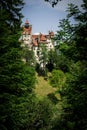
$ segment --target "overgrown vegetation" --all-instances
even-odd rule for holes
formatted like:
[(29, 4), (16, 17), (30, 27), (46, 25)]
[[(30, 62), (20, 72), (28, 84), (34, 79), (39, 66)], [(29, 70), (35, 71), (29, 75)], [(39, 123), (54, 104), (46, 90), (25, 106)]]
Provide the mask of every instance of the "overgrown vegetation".
[[(68, 13), (67, 18), (60, 21), (60, 32), (59, 30), (55, 38), (56, 39), (58, 43), (57, 47), (59, 50), (61, 54), (68, 62), (66, 62), (66, 65), (68, 68), (65, 74), (66, 76), (66, 82), (63, 89), (60, 92), (63, 104), (62, 103), (64, 113), (62, 113), (60, 121), (58, 118), (58, 121), (55, 126), (54, 124), (53, 130), (55, 130), (58, 128), (61, 130), (79, 130), (77, 129), (84, 130), (82, 129), (86, 130), (87, 128), (87, 123), (86, 125), (87, 119), (85, 115), (87, 112), (86, 106), (87, 94), (87, 79), (86, 81), (87, 74), (86, 70), (87, 70), (87, 31), (87, 20), (86, 22), (87, 16), (87, 1), (85, 0), (83, 0), (82, 11), (82, 12), (80, 11), (78, 7), (72, 4), (69, 5), (68, 9)], [(72, 17), (73, 15), (74, 21), (75, 19), (78, 23), (73, 25), (69, 23), (69, 18)]]

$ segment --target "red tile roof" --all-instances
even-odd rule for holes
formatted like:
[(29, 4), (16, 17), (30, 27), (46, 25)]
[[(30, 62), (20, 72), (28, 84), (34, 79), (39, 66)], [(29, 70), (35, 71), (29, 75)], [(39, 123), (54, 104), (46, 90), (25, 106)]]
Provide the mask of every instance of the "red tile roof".
[[(44, 44), (48, 44), (47, 39), (50, 39), (52, 35), (53, 36), (54, 36), (54, 32), (52, 31), (50, 31), (49, 34), (46, 35), (41, 33), (39, 34), (32, 35), (32, 42), (33, 46), (38, 46), (39, 43)], [(29, 34), (27, 35), (31, 35), (32, 30), (32, 26), (30, 24), (29, 26), (29, 21), (27, 19), (25, 22), (25, 25), (23, 29), (23, 33), (22, 34), (24, 35)]]
[(46, 35), (41, 34), (40, 37), (40, 41), (46, 41), (47, 40)]
[(38, 46), (38, 44), (37, 40), (33, 39), (33, 46)]
[(32, 39), (33, 37), (34, 39), (38, 38), (39, 35), (32, 35)]

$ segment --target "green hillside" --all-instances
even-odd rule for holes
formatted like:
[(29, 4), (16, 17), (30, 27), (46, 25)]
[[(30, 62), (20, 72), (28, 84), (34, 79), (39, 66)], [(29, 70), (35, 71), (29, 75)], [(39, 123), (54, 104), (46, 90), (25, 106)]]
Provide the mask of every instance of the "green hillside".
[(35, 90), (36, 95), (40, 98), (46, 97), (48, 94), (54, 93), (57, 98), (60, 99), (60, 95), (57, 93), (56, 95), (57, 88), (55, 88), (50, 85), (49, 80), (45, 80), (44, 77), (40, 76), (39, 77), (36, 73), (37, 82)]

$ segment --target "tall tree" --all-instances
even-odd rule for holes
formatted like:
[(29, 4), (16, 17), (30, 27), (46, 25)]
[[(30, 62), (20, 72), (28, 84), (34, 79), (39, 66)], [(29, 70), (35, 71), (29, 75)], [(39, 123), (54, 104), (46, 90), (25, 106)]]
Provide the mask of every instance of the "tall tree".
[[(70, 4), (68, 10), (69, 14), (68, 14), (67, 18), (69, 18), (73, 16), (74, 20), (78, 21), (77, 22), (77, 24), (75, 24), (73, 30), (73, 34), (69, 41), (68, 42), (68, 38), (64, 41), (62, 45), (60, 45), (60, 49), (64, 56), (69, 59), (70, 62), (69, 67), (69, 71), (67, 75), (67, 79), (64, 91), (62, 91), (62, 93), (66, 98), (67, 104), (68, 105), (64, 106), (64, 111), (65, 113), (62, 118), (59, 128), (63, 130), (63, 129), (76, 130), (78, 129), (83, 130), (83, 129), (86, 130), (87, 128), (87, 116), (86, 118), (87, 109), (86, 104), (87, 106), (87, 79), (86, 81), (87, 75), (87, 43), (86, 45), (87, 41), (87, 1), (85, 0), (83, 0), (83, 4), (81, 5), (82, 9), (83, 10), (78, 10), (80, 9), (76, 6), (72, 4)], [(57, 129), (58, 126), (57, 126), (53, 129)]]
[(35, 74), (34, 69), (29, 67), (24, 63), (22, 61), (22, 49), (21, 44), (18, 40), (20, 36), (21, 27), (21, 20), (22, 16), (21, 11), (23, 5), (23, 1), (21, 0), (11, 0), (13, 1), (7, 0), (1, 0), (0, 3), (0, 31), (1, 29), (0, 38), (0, 129), (3, 130), (17, 130), (21, 129), (25, 126), (28, 121), (28, 108), (30, 100), (32, 96), (32, 90), (34, 86), (35, 80)]
[(39, 58), (39, 63), (40, 61), (39, 65), (40, 63), (39, 69), (41, 73), (41, 75), (46, 76), (47, 76), (47, 70), (46, 65), (48, 61), (48, 51), (46, 45), (44, 43), (40, 43), (40, 47)]
[(36, 61), (33, 50), (29, 50), (29, 49), (26, 45), (24, 48), (23, 46), (23, 51), (24, 61), (30, 66), (35, 67), (36, 63)]

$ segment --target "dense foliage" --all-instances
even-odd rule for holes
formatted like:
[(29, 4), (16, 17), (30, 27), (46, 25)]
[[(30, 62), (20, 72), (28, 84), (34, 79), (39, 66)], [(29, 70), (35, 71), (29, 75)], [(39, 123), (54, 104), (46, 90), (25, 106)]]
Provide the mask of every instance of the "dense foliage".
[[(68, 70), (66, 74), (66, 83), (63, 90), (61, 91), (61, 95), (63, 102), (63, 112), (64, 112), (61, 116), (61, 120), (57, 121), (60, 123), (56, 123), (56, 124), (53, 128), (53, 130), (55, 130), (58, 128), (62, 130), (79, 130), (77, 129), (84, 130), (82, 129), (86, 130), (87, 128), (87, 116), (86, 118), (87, 110), (86, 106), (87, 104), (87, 65), (86, 61), (87, 63), (87, 1), (85, 0), (83, 0), (83, 4), (80, 9), (76, 6), (72, 4), (70, 4), (68, 8), (68, 12), (67, 19), (65, 19), (60, 22), (60, 27), (62, 28), (58, 32), (56, 36), (56, 38), (58, 45), (57, 45), (59, 50), (61, 53), (68, 61), (66, 64), (68, 63)], [(78, 21), (77, 22), (76, 24), (72, 25), (70, 24), (69, 19), (69, 18), (73, 16), (74, 20)]]
[[(35, 83), (36, 79), (35, 74), (35, 63), (34, 56), (32, 52), (33, 51), (28, 50), (27, 47), (23, 48), (21, 43), (19, 39), (20, 39), (21, 31), (21, 20), (22, 16), (21, 11), (23, 5), (23, 1), (21, 0), (11, 0), (13, 1), (5, 0), (1, 0), (0, 3), (0, 31), (1, 29), (0, 38), (0, 129), (3, 130), (23, 130), (50, 129), (50, 123), (52, 115), (51, 107), (49, 102), (47, 100), (43, 100), (39, 101), (39, 99), (35, 97), (34, 91), (33, 90), (35, 87)], [(23, 60), (25, 61), (27, 62), (23, 62)]]
[(1, 29), (0, 38), (0, 129), (3, 130), (18, 130), (23, 127), (25, 126), (28, 121), (28, 114), (27, 116), (28, 110), (28, 106), (32, 97), (32, 91), (34, 87), (35, 81), (35, 72), (33, 68), (29, 67), (23, 62), (22, 61), (22, 50), (21, 43), (17, 40), (20, 38), (20, 34), (21, 28), (20, 29), (22, 15), (21, 14), (20, 12), (22, 8), (23, 4), (22, 0), (15, 0), (11, 1), (7, 0), (1, 0), (0, 3), (0, 31)]

